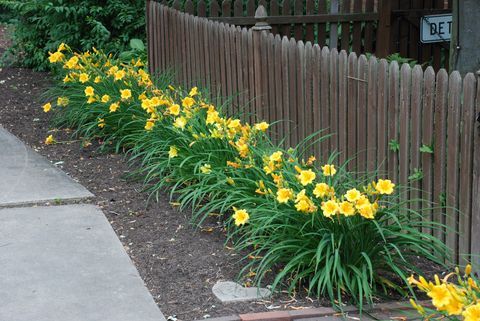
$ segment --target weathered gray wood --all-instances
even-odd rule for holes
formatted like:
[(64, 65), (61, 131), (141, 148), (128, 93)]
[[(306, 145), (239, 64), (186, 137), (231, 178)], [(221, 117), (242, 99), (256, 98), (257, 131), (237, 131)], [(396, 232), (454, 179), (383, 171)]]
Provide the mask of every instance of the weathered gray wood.
[(355, 53), (350, 53), (348, 59), (347, 94), (348, 92), (347, 101), (347, 124), (348, 128), (347, 147), (347, 159), (349, 162), (347, 168), (351, 171), (359, 171), (356, 167), (357, 139), (357, 123), (356, 119), (357, 115), (357, 92), (358, 84), (357, 86), (358, 78), (357, 74), (358, 72), (358, 68), (357, 57)]
[(379, 174), (386, 173), (387, 169), (388, 137), (388, 84), (389, 79), (388, 72), (389, 65), (385, 59), (381, 59), (378, 65), (378, 75), (377, 79), (378, 83), (377, 98), (377, 135), (378, 139), (377, 144), (377, 163), (376, 167), (379, 171)]
[[(434, 181), (433, 192), (434, 202), (441, 206), (445, 206), (445, 180), (446, 170), (445, 166), (446, 156), (446, 127), (448, 84), (448, 73), (442, 68), (437, 74), (435, 98), (435, 108), (434, 155)], [(441, 209), (435, 209), (433, 217), (435, 222), (445, 223), (445, 215)], [(434, 235), (441, 240), (445, 240), (445, 232), (439, 229), (435, 229)]]
[[(410, 175), (413, 175), (417, 170), (417, 172), (421, 171), (421, 154), (420, 150), (421, 146), (421, 138), (422, 108), (423, 69), (418, 65), (413, 68), (412, 73), (411, 99), (410, 128), (410, 141), (409, 145), (410, 151), (409, 150), (410, 158)], [(410, 182), (411, 192), (410, 190), (411, 209), (418, 212), (420, 208), (421, 204), (419, 204), (420, 194), (420, 180), (415, 180)]]
[(367, 119), (369, 116), (367, 112), (367, 94), (368, 72), (368, 65), (366, 57), (364, 55), (360, 55), (358, 62), (358, 72), (356, 81), (358, 95), (357, 98), (357, 130), (356, 134), (357, 146), (357, 151), (356, 164), (358, 172), (363, 172), (367, 169), (366, 165), (367, 143)]
[(297, 78), (296, 76), (298, 60), (298, 56), (297, 43), (292, 37), (289, 42), (289, 54), (288, 52), (289, 60), (288, 64), (289, 68), (289, 81), (287, 86), (289, 93), (289, 102), (288, 106), (289, 112), (290, 129), (291, 145), (295, 145), (299, 143), (298, 130), (298, 111), (295, 107), (296, 102), (297, 98)]
[(261, 69), (261, 86), (260, 107), (260, 111), (258, 121), (268, 120), (269, 111), (268, 109), (269, 103), (269, 90), (268, 86), (269, 82), (268, 73), (269, 73), (268, 58), (268, 48), (269, 44), (267, 31), (262, 31), (260, 39), (261, 49), (260, 63)]
[[(435, 73), (432, 67), (428, 67), (424, 73), (423, 92), (423, 101), (422, 136), (422, 145), (428, 146), (433, 149), (434, 138), (434, 114), (435, 92)], [(422, 170), (423, 174), (422, 187), (422, 199), (424, 200), (423, 207), (423, 216), (425, 221), (433, 221), (433, 210), (431, 209), (433, 200), (433, 160), (435, 151), (433, 150), (433, 153), (422, 153)], [(428, 228), (424, 228), (423, 231), (430, 234), (434, 232)]]
[[(321, 81), (320, 96), (321, 110), (320, 114), (322, 135), (326, 135), (331, 133), (330, 122), (330, 103), (329, 94), (330, 86), (329, 82), (330, 62), (330, 52), (327, 46), (322, 48), (321, 55), (321, 62), (320, 69)], [(330, 155), (330, 139), (323, 139), (320, 143), (321, 154), (320, 152), (321, 161), (326, 163)]]
[[(291, 132), (290, 128), (291, 128), (290, 112), (289, 108), (290, 96), (290, 92), (287, 88), (283, 88), (283, 118), (284, 129), (283, 133), (285, 136), (285, 141), (287, 146), (291, 146), (292, 142), (290, 134)], [(285, 87), (285, 85), (289, 84), (289, 43), (288, 39), (285, 35), (282, 39), (282, 52), (281, 50), (282, 58), (282, 83)]]
[(274, 65), (275, 73), (275, 103), (274, 112), (273, 121), (278, 121), (275, 132), (277, 138), (276, 142), (278, 142), (284, 137), (285, 129), (285, 125), (284, 121), (285, 119), (283, 115), (284, 105), (283, 99), (285, 91), (283, 87), (283, 79), (282, 72), (283, 68), (282, 45), (282, 41), (281, 37), (277, 34), (274, 39), (274, 53), (275, 61)]
[(377, 168), (377, 151), (379, 147), (377, 141), (377, 133), (378, 135), (377, 127), (380, 120), (377, 118), (380, 114), (380, 107), (377, 105), (378, 101), (378, 97), (377, 88), (379, 84), (378, 79), (378, 61), (376, 57), (371, 57), (368, 62), (368, 83), (367, 81), (368, 89), (366, 111), (366, 156), (366, 168), (368, 172), (373, 173)]
[[(320, 98), (321, 86), (321, 75), (320, 71), (321, 61), (321, 47), (316, 43), (313, 47), (313, 51), (312, 62), (311, 67), (313, 71), (313, 75), (312, 84), (313, 85), (312, 100), (313, 109), (312, 116), (312, 121), (313, 131), (311, 132), (318, 133), (321, 129), (321, 119), (322, 107)], [(320, 159), (321, 153), (320, 143), (316, 143), (314, 147), (314, 154), (317, 159)]]
[(459, 193), (459, 254), (460, 264), (463, 265), (471, 261), (470, 253), (471, 249), (471, 239), (472, 205), (473, 161), (474, 157), (473, 153), (474, 149), (473, 143), (475, 138), (474, 136), (475, 116), (475, 98), (477, 83), (475, 76), (470, 72), (464, 77), (463, 88), (463, 104), (462, 123), (460, 145), (460, 162)]
[(267, 39), (266, 38), (267, 43), (266, 64), (266, 69), (265, 73), (267, 78), (266, 83), (268, 93), (268, 97), (266, 106), (264, 107), (266, 116), (265, 119), (270, 123), (276, 120), (276, 115), (277, 109), (275, 99), (275, 86), (276, 76), (275, 63), (281, 64), (276, 60), (280, 57), (275, 56), (275, 38), (273, 34), (269, 32)]
[[(446, 245), (456, 253), (458, 248), (458, 234), (456, 229), (456, 225), (458, 220), (458, 205), (459, 151), (460, 124), (461, 104), (461, 93), (462, 80), (460, 74), (455, 71), (450, 75), (449, 84), (448, 106), (447, 127), (447, 173), (446, 188), (447, 210), (446, 223), (449, 228), (446, 234)], [(458, 256), (454, 257), (456, 264), (458, 261)]]
[(308, 114), (305, 110), (305, 70), (306, 66), (305, 59), (305, 47), (302, 41), (297, 41), (297, 59), (298, 61), (296, 67), (296, 78), (297, 86), (296, 101), (294, 104), (295, 108), (297, 111), (297, 133), (299, 142), (303, 140), (306, 136), (305, 127), (305, 123), (308, 117)]
[(330, 100), (329, 104), (330, 108), (330, 131), (333, 136), (330, 139), (330, 153), (338, 152), (339, 148), (339, 87), (339, 83), (338, 79), (339, 75), (339, 56), (338, 52), (336, 48), (330, 48), (330, 71), (329, 69), (330, 76), (330, 86), (329, 90)]
[[(304, 127), (304, 136), (307, 136), (313, 133), (313, 116), (312, 118), (313, 110), (313, 88), (312, 84), (313, 80), (313, 71), (312, 67), (313, 57), (313, 47), (311, 42), (307, 42), (305, 46), (305, 89), (305, 104)], [(313, 148), (309, 148), (306, 152), (311, 155), (314, 151)]]
[(346, 51), (342, 50), (339, 54), (339, 73), (338, 77), (339, 89), (339, 99), (338, 103), (339, 109), (338, 113), (339, 115), (339, 119), (338, 124), (339, 130), (338, 134), (339, 138), (339, 146), (338, 150), (339, 154), (339, 161), (341, 164), (345, 163), (348, 157), (347, 152), (348, 146), (347, 142), (348, 138), (348, 123), (347, 118), (348, 110), (347, 97), (348, 93), (347, 89), (348, 79), (348, 59)]
[[(474, 127), (474, 148), (473, 155), (474, 159), (473, 162), (472, 193), (473, 197), (472, 202), (472, 212), (471, 235), (471, 246), (472, 262), (478, 272), (478, 266), (480, 266), (480, 233), (477, 232), (480, 231), (480, 197), (477, 196), (480, 195), (480, 127), (478, 122), (475, 122)], [(475, 115), (480, 115), (480, 85), (477, 84), (477, 89), (475, 105)]]
[[(399, 184), (404, 187), (406, 187), (408, 183), (409, 171), (410, 167), (409, 150), (411, 128), (410, 128), (411, 84), (411, 67), (407, 64), (403, 64), (401, 68), (400, 85), (400, 104), (399, 143), (400, 147), (399, 154)], [(402, 193), (401, 201), (409, 201), (409, 193), (407, 192)]]
[(389, 86), (388, 90), (389, 94), (388, 99), (388, 135), (387, 144), (389, 145), (388, 150), (388, 177), (397, 184), (399, 175), (398, 168), (399, 165), (398, 160), (398, 151), (391, 148), (391, 145), (399, 143), (399, 113), (400, 109), (399, 100), (399, 94), (400, 76), (398, 63), (394, 61), (390, 64), (389, 71)]

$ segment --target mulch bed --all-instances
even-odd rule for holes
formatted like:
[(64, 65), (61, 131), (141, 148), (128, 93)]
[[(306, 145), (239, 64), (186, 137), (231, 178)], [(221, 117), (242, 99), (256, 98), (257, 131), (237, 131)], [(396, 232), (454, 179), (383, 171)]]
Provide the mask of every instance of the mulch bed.
[[(189, 223), (189, 211), (181, 212), (171, 205), (167, 191), (160, 195), (159, 201), (148, 201), (148, 194), (142, 191), (141, 183), (129, 180), (125, 177), (130, 171), (123, 156), (98, 152), (98, 141), (83, 149), (80, 141), (72, 141), (70, 132), (64, 130), (53, 133), (60, 144), (46, 146), (43, 141), (50, 132), (49, 114), (45, 114), (41, 108), (41, 96), (51, 82), (48, 73), (37, 72), (27, 69), (4, 67), (0, 72), (0, 124), (91, 191), (95, 196), (92, 202), (101, 207), (124, 246), (162, 312), (167, 316), (176, 315), (179, 320), (201, 319), (205, 316), (219, 316), (260, 311), (269, 311), (268, 307), (285, 308), (307, 306), (320, 306), (320, 302), (307, 299), (296, 300), (285, 295), (279, 295), (273, 301), (227, 304), (223, 304), (214, 297), (211, 288), (219, 280), (236, 280), (243, 264), (239, 263), (241, 255), (225, 247), (225, 236), (221, 228), (221, 223), (212, 218), (200, 228), (196, 228)], [(1, 35), (6, 30), (0, 27), (0, 46), (7, 43)]]
[[(170, 202), (167, 191), (160, 195), (158, 202), (148, 200), (148, 194), (142, 191), (141, 183), (128, 180), (124, 177), (131, 171), (122, 155), (103, 153), (98, 151), (99, 142), (94, 142), (91, 146), (83, 148), (80, 141), (72, 141), (70, 132), (65, 130), (55, 132), (54, 135), (60, 144), (47, 146), (43, 142), (49, 131), (49, 114), (42, 113), (40, 96), (50, 84), (49, 74), (20, 68), (3, 67), (0, 71), (0, 123), (7, 129), (89, 189), (96, 197), (91, 201), (101, 207), (134, 263), (155, 300), (166, 317), (177, 315), (179, 320), (187, 320), (251, 312), (308, 307), (329, 306), (328, 301), (313, 300), (307, 297), (293, 298), (285, 294), (278, 294), (270, 301), (228, 304), (223, 304), (216, 300), (211, 290), (213, 285), (219, 280), (236, 280), (242, 265), (239, 261), (242, 256), (226, 247), (222, 225), (213, 217), (205, 223), (202, 228), (195, 228), (190, 224), (188, 211), (180, 212)], [(6, 47), (5, 28), (0, 27), (0, 46)]]

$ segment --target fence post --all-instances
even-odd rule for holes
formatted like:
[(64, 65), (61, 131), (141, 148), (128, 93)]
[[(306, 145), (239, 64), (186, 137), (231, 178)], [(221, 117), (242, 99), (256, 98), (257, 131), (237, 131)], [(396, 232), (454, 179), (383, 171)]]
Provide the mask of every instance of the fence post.
[(377, 32), (376, 57), (384, 58), (390, 54), (391, 32), (391, 19), (392, 15), (391, 6), (391, 0), (380, 0), (378, 6), (379, 22)]
[(266, 106), (266, 98), (265, 96), (266, 92), (262, 83), (262, 67), (261, 63), (262, 45), (262, 32), (268, 32), (272, 29), (267, 20), (267, 11), (263, 5), (259, 5), (255, 13), (256, 24), (252, 27), (253, 35), (253, 40), (254, 54), (253, 58), (254, 66), (254, 90), (253, 97), (254, 99), (255, 113), (258, 118), (263, 118), (263, 111)]

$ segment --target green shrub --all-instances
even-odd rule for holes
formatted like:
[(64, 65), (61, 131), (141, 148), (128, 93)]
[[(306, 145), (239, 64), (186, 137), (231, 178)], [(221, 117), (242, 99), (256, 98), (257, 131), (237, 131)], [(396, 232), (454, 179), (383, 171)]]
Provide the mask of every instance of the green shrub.
[(45, 58), (49, 51), (55, 51), (60, 43), (67, 43), (73, 48), (82, 51), (95, 47), (110, 51), (120, 52), (128, 47), (130, 39), (135, 38), (145, 41), (145, 2), (141, 0), (130, 0), (124, 1), (116, 0), (102, 1), (84, 0), (78, 1), (68, 0), (4, 1), (4, 6), (16, 16), (15, 25), (15, 31), (13, 37), (13, 46), (10, 51), (18, 63), (24, 66), (40, 69), (45, 69), (49, 66)]
[[(423, 220), (421, 213), (409, 210), (400, 193), (409, 191), (386, 180), (372, 181), (373, 177), (359, 178), (346, 170), (345, 164), (334, 166), (335, 157), (318, 162), (311, 156), (305, 161), (301, 151), (308, 141), (288, 150), (273, 144), (265, 132), (269, 126), (264, 122), (252, 125), (224, 116), (221, 109), (214, 106), (195, 88), (188, 92), (170, 86), (168, 77), (154, 84), (138, 59), (124, 65), (99, 53), (70, 56), (58, 51), (49, 58), (58, 64), (63, 79), (48, 93), (52, 104), (44, 106), (47, 111), (53, 106), (58, 125), (76, 128), (76, 135), (87, 141), (100, 137), (105, 146), (114, 146), (117, 151), (126, 150), (153, 195), (167, 187), (183, 209), (192, 208), (194, 221), (199, 224), (210, 215), (223, 215), (228, 236), (238, 249), (246, 250), (244, 275), (254, 271), (256, 284), (260, 284), (274, 273), (273, 289), (286, 286), (291, 292), (304, 287), (312, 295), (329, 297), (333, 302), (347, 299), (360, 305), (371, 303), (376, 296), (394, 291), (404, 294), (410, 288), (405, 278), (417, 270), (414, 263), (420, 256), (440, 265), (447, 250), (443, 243), (421, 230), (443, 228), (439, 225)], [(55, 142), (51, 136), (46, 143)]]

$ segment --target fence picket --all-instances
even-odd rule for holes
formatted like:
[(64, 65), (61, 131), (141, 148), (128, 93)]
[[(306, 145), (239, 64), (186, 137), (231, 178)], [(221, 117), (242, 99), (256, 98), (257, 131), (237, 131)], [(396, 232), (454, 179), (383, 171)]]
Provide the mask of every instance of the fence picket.
[[(290, 111), (288, 107), (290, 102), (290, 93), (288, 89), (284, 87), (283, 92), (283, 114), (282, 112), (283, 117), (281, 120), (283, 124), (284, 129), (282, 133), (284, 135), (286, 146), (292, 146), (292, 142), (290, 134), (291, 132), (290, 127), (291, 129), (291, 124)], [(282, 39), (282, 48), (281, 52), (282, 56), (282, 84), (289, 84), (289, 43), (288, 39), (285, 35)]]
[(338, 75), (339, 91), (338, 95), (339, 99), (338, 103), (339, 109), (338, 113), (339, 115), (338, 127), (339, 145), (338, 149), (339, 155), (339, 162), (343, 164), (347, 159), (347, 153), (348, 147), (347, 143), (348, 137), (348, 124), (347, 119), (348, 109), (347, 98), (348, 90), (347, 92), (348, 74), (348, 59), (346, 51), (342, 50), (339, 54), (339, 62)]
[[(317, 37), (316, 42), (322, 47), (327, 45), (326, 42), (326, 30), (327, 24), (325, 23), (320, 23), (315, 25), (317, 28)], [(318, 14), (326, 14), (327, 12), (327, 8), (326, 8), (328, 1), (323, 0), (319, 0), (318, 3)], [(334, 46), (330, 46), (331, 49), (335, 48), (336, 49), (338, 47)]]
[(348, 66), (347, 87), (348, 96), (347, 99), (347, 124), (348, 128), (347, 147), (347, 159), (350, 160), (347, 167), (349, 171), (357, 171), (355, 156), (356, 158), (357, 148), (356, 140), (357, 132), (357, 123), (356, 119), (357, 115), (357, 100), (356, 102), (357, 92), (358, 66), (357, 57), (355, 53), (351, 53), (349, 56)]
[(367, 94), (368, 72), (368, 63), (365, 55), (361, 55), (358, 60), (358, 73), (355, 82), (357, 86), (357, 94), (358, 92), (357, 101), (357, 127), (356, 136), (357, 144), (356, 165), (357, 171), (365, 171), (366, 167), (366, 153), (368, 153), (367, 148), (367, 120), (368, 116), (367, 109)]
[[(329, 91), (330, 87), (329, 80), (329, 70), (330, 66), (329, 62), (330, 56), (330, 52), (327, 46), (322, 48), (321, 54), (320, 73), (321, 77), (320, 100), (322, 110), (320, 114), (321, 128), (323, 135), (331, 134), (330, 121), (330, 113), (331, 111), (329, 107)], [(321, 157), (321, 161), (326, 163), (330, 155), (330, 139), (323, 139), (320, 143), (321, 152), (319, 156)]]
[(470, 241), (471, 237), (472, 209), (472, 182), (473, 177), (472, 173), (473, 167), (473, 152), (474, 148), (473, 144), (475, 119), (475, 92), (477, 84), (475, 76), (471, 73), (465, 76), (463, 84), (463, 95), (464, 103), (462, 107), (463, 111), (461, 116), (463, 125), (461, 129), (460, 154), (460, 168), (461, 168), (459, 180), (459, 231), (459, 249), (458, 251), (461, 265), (465, 265), (466, 263), (470, 262), (471, 258), (469, 254), (471, 250)]
[[(434, 135), (434, 113), (435, 91), (435, 73), (432, 67), (428, 67), (424, 73), (423, 94), (422, 131), (422, 146), (427, 146), (431, 148), (433, 153), (436, 153), (433, 149)], [(422, 207), (424, 208), (423, 212), (424, 220), (429, 221), (433, 220), (433, 211), (431, 208), (433, 204), (433, 196), (432, 192), (433, 188), (433, 160), (434, 158), (432, 153), (424, 152), (422, 155), (422, 170), (423, 174), (422, 185), (422, 198), (424, 202)], [(434, 232), (424, 227), (423, 231), (430, 234)]]
[[(434, 116), (435, 120), (435, 128), (434, 135), (435, 139), (434, 144), (434, 185), (433, 190), (434, 202), (440, 205), (445, 205), (445, 174), (446, 144), (446, 119), (448, 87), (448, 73), (442, 68), (437, 74), (435, 100), (435, 112)], [(434, 222), (445, 223), (445, 215), (441, 209), (434, 210)], [(444, 240), (444, 230), (438, 229), (434, 231), (434, 235), (441, 240)]]
[(205, 17), (207, 16), (207, 12), (206, 3), (204, 0), (199, 0), (197, 4), (197, 15), (201, 17)]
[[(321, 57), (322, 53), (319, 44), (314, 44), (313, 49), (312, 63), (311, 67), (313, 71), (312, 87), (312, 105), (313, 103), (312, 120), (313, 132), (318, 133), (321, 129), (321, 123), (320, 119), (321, 115), (321, 104), (320, 100), (321, 84)], [(321, 157), (321, 152), (320, 143), (315, 143), (313, 152), (316, 157), (319, 158)]]
[(216, 1), (210, 1), (210, 6), (209, 13), (210, 17), (218, 17), (220, 12), (220, 7), (218, 2)]
[[(352, 44), (352, 49), (354, 52), (361, 53), (362, 51), (362, 22), (357, 21), (353, 23)], [(356, 0), (358, 1), (354, 1), (353, 12), (356, 13), (361, 13), (362, 11), (362, 2), (364, 1), (360, 1)]]
[[(345, 22), (341, 23), (341, 49), (343, 50), (350, 51), (350, 22)], [(343, 13), (347, 13), (350, 12), (351, 2), (352, 0), (343, 0), (341, 8)]]
[(299, 136), (297, 132), (298, 124), (298, 110), (294, 107), (296, 103), (297, 97), (297, 77), (296, 77), (298, 57), (297, 52), (297, 43), (292, 37), (289, 42), (289, 60), (288, 64), (289, 68), (289, 81), (287, 85), (289, 92), (289, 102), (288, 106), (290, 118), (288, 119), (290, 122), (290, 130), (289, 135), (291, 138), (291, 144), (294, 145), (298, 144), (299, 140)]
[[(406, 187), (408, 183), (410, 164), (409, 153), (410, 137), (411, 129), (410, 125), (411, 83), (411, 67), (407, 64), (403, 64), (400, 71), (400, 107), (399, 130), (399, 178), (398, 182), (402, 187)], [(403, 191), (400, 200), (404, 202), (409, 201), (409, 191)], [(410, 207), (411, 203), (408, 204)]]
[(308, 116), (305, 110), (305, 69), (306, 65), (305, 60), (305, 47), (302, 41), (298, 41), (296, 48), (297, 59), (296, 72), (296, 77), (297, 87), (295, 108), (297, 112), (297, 118), (296, 123), (298, 135), (298, 140), (301, 141), (306, 137), (305, 126), (305, 121)]
[(256, 8), (255, 5), (255, 0), (248, 0), (246, 6), (247, 15), (252, 16), (254, 16)]
[[(364, 50), (363, 52), (369, 53), (374, 52), (373, 44), (374, 40), (374, 22), (372, 21), (367, 21), (364, 28), (365, 32), (364, 39)], [(366, 0), (365, 9), (366, 13), (374, 12), (375, 0)]]
[[(304, 36), (305, 41), (307, 41), (314, 42), (315, 40), (314, 28), (314, 24), (308, 23), (310, 24), (306, 24), (305, 29), (305, 38)], [(313, 15), (315, 12), (315, 4), (313, 0), (306, 0), (306, 6), (305, 13), (308, 15)], [(320, 2), (318, 5), (321, 6)], [(300, 40), (302, 39), (297, 39)]]
[(265, 85), (267, 86), (268, 95), (268, 99), (265, 107), (266, 120), (270, 123), (276, 120), (276, 111), (277, 111), (275, 103), (275, 83), (277, 75), (276, 76), (275, 64), (281, 64), (277, 61), (278, 57), (275, 55), (275, 38), (273, 34), (269, 33), (266, 40), (267, 42), (267, 46), (265, 74), (266, 74), (268, 78)]
[[(242, 93), (243, 101), (242, 108), (244, 111), (243, 119), (249, 118), (248, 113), (250, 106), (250, 97), (249, 74), (249, 63), (248, 44), (249, 34), (245, 27), (242, 31), (242, 41), (241, 50), (242, 60), (241, 58), (242, 64), (242, 69), (243, 89)], [(247, 112), (247, 114), (244, 113)]]
[(330, 153), (338, 152), (339, 146), (339, 85), (338, 76), (339, 60), (339, 56), (338, 52), (336, 48), (331, 48), (330, 53), (330, 68), (329, 72), (330, 76), (330, 89), (329, 87), (330, 100), (329, 104), (330, 108), (330, 124), (331, 132), (333, 136), (330, 139)]
[(420, 186), (421, 175), (424, 175), (421, 171), (421, 154), (420, 150), (421, 146), (421, 132), (422, 108), (423, 69), (418, 65), (413, 68), (412, 73), (411, 100), (410, 109), (410, 120), (411, 124), (410, 129), (411, 133), (410, 134), (411, 139), (409, 144), (410, 150), (408, 153), (410, 154), (410, 175), (419, 175), (418, 178), (413, 178), (413, 180), (409, 180), (412, 188), (410, 194), (411, 208), (417, 212), (420, 208), (419, 200), (420, 196), (419, 190)]
[(399, 143), (399, 109), (400, 111), (399, 102), (399, 92), (400, 78), (399, 65), (395, 61), (390, 64), (389, 70), (388, 107), (388, 137), (387, 141), (388, 147), (388, 175), (393, 181), (398, 183), (399, 172), (398, 171), (398, 150), (394, 149), (394, 145)]
[(378, 74), (377, 79), (378, 83), (377, 98), (377, 147), (377, 154), (376, 158), (377, 162), (375, 169), (378, 169), (381, 177), (388, 170), (387, 163), (388, 139), (387, 141), (388, 133), (388, 123), (387, 119), (388, 111), (388, 99), (389, 95), (388, 90), (388, 62), (384, 59), (380, 59), (378, 66)]
[[(311, 42), (307, 42), (305, 46), (305, 63), (304, 67), (305, 69), (305, 86), (304, 90), (305, 94), (305, 113), (303, 121), (304, 123), (304, 137), (305, 137), (313, 133), (313, 120), (311, 116), (313, 113), (313, 107), (312, 103), (313, 93), (313, 88), (312, 84), (313, 80), (313, 71), (311, 67), (313, 59), (313, 47)], [(313, 148), (309, 148), (307, 153), (311, 154), (314, 152)]]
[[(270, 2), (270, 15), (273, 16), (278, 16), (280, 11), (279, 10), (279, 5), (278, 0), (273, 0), (271, 1)], [(277, 25), (273, 25), (271, 31), (271, 32), (275, 35), (279, 34), (279, 29)], [(238, 0), (241, 1), (243, 0)]]
[[(294, 38), (298, 41), (302, 40), (303, 38), (303, 25), (301, 24), (295, 24), (294, 27)], [(294, 15), (303, 15), (303, 0), (294, 0)]]
[(222, 17), (231, 17), (232, 12), (231, 4), (231, 0), (224, 0), (222, 3)]
[[(290, 16), (291, 14), (291, 10), (290, 1), (292, 0), (283, 0), (282, 2), (282, 6), (281, 15), (286, 16)], [(282, 28), (282, 35), (284, 36), (291, 37), (291, 27), (289, 24), (285, 24)]]
[[(225, 60), (225, 81), (224, 86), (226, 87), (225, 96), (225, 100), (233, 99), (232, 95), (235, 95), (234, 90), (232, 78), (233, 78), (233, 73), (232, 68), (236, 67), (232, 62), (232, 46), (233, 42), (231, 38), (230, 26), (226, 25), (225, 28), (225, 44), (224, 48)], [(230, 102), (227, 107), (228, 115), (230, 116), (234, 115), (233, 104), (234, 103)]]
[[(446, 233), (446, 243), (449, 248), (456, 252), (458, 248), (458, 235), (455, 230), (458, 219), (458, 213), (456, 209), (458, 208), (458, 167), (459, 161), (458, 157), (459, 153), (460, 123), (461, 105), (461, 90), (462, 80), (460, 74), (455, 71), (450, 75), (449, 84), (448, 106), (447, 127), (447, 172), (446, 191), (447, 209), (446, 222), (447, 226), (454, 228), (453, 230), (448, 229)], [(456, 263), (459, 257), (454, 257)]]
[(186, 0), (185, 3), (184, 11), (189, 14), (193, 14), (192, 15), (195, 13), (194, 10), (194, 6), (192, 0)]
[(269, 116), (269, 112), (268, 108), (269, 104), (269, 89), (268, 87), (269, 79), (268, 75), (269, 71), (269, 65), (268, 49), (269, 45), (268, 34), (266, 31), (262, 31), (260, 36), (261, 50), (261, 58), (260, 62), (261, 72), (261, 94), (260, 99), (261, 105), (261, 112), (258, 116), (258, 121), (268, 120)]
[(194, 82), (191, 87), (196, 86), (197, 86), (201, 84), (201, 78), (203, 78), (203, 75), (201, 71), (202, 66), (200, 54), (200, 50), (201, 36), (199, 18), (195, 16), (194, 21), (193, 39), (194, 47), (194, 57), (195, 73), (195, 77)]
[(366, 145), (365, 149), (366, 157), (366, 168), (368, 172), (374, 172), (377, 167), (377, 154), (376, 152), (379, 147), (377, 140), (377, 127), (380, 121), (377, 117), (379, 116), (379, 110), (377, 92), (377, 87), (379, 84), (377, 79), (378, 75), (378, 61), (376, 57), (371, 57), (368, 62), (368, 83), (367, 81), (368, 90), (366, 110), (365, 117), (366, 115)]
[[(480, 233), (477, 232), (480, 230), (480, 197), (477, 196), (480, 195), (480, 127), (478, 122), (475, 122), (474, 129), (474, 148), (473, 153), (474, 157), (473, 164), (473, 173), (472, 177), (473, 181), (472, 192), (473, 197), (472, 204), (472, 222), (470, 231), (471, 233), (471, 246), (472, 262), (474, 266), (480, 266)], [(480, 85), (477, 84), (476, 101), (474, 105), (475, 115), (480, 115)]]
[(248, 70), (247, 77), (248, 75), (249, 92), (248, 90), (249, 96), (249, 108), (247, 109), (249, 113), (248, 116), (249, 121), (252, 122), (254, 121), (253, 114), (255, 111), (255, 101), (257, 97), (255, 97), (255, 90), (254, 57), (254, 45), (253, 34), (252, 29), (249, 29), (247, 33), (247, 43), (246, 50), (247, 48), (248, 66)]
[(232, 14), (236, 17), (240, 17), (243, 16), (243, 1), (241, 0), (235, 0), (234, 3), (233, 8), (234, 14)]
[[(277, 143), (282, 139), (285, 132), (285, 126), (283, 112), (284, 109), (283, 94), (286, 91), (283, 86), (282, 69), (283, 71), (282, 42), (281, 37), (277, 34), (274, 39), (274, 54), (273, 54), (275, 61), (274, 65), (275, 71), (275, 97), (276, 97), (274, 104), (274, 108), (270, 107), (273, 110), (274, 114), (272, 121), (279, 121), (277, 124), (275, 133)], [(277, 117), (281, 115), (282, 118)]]

